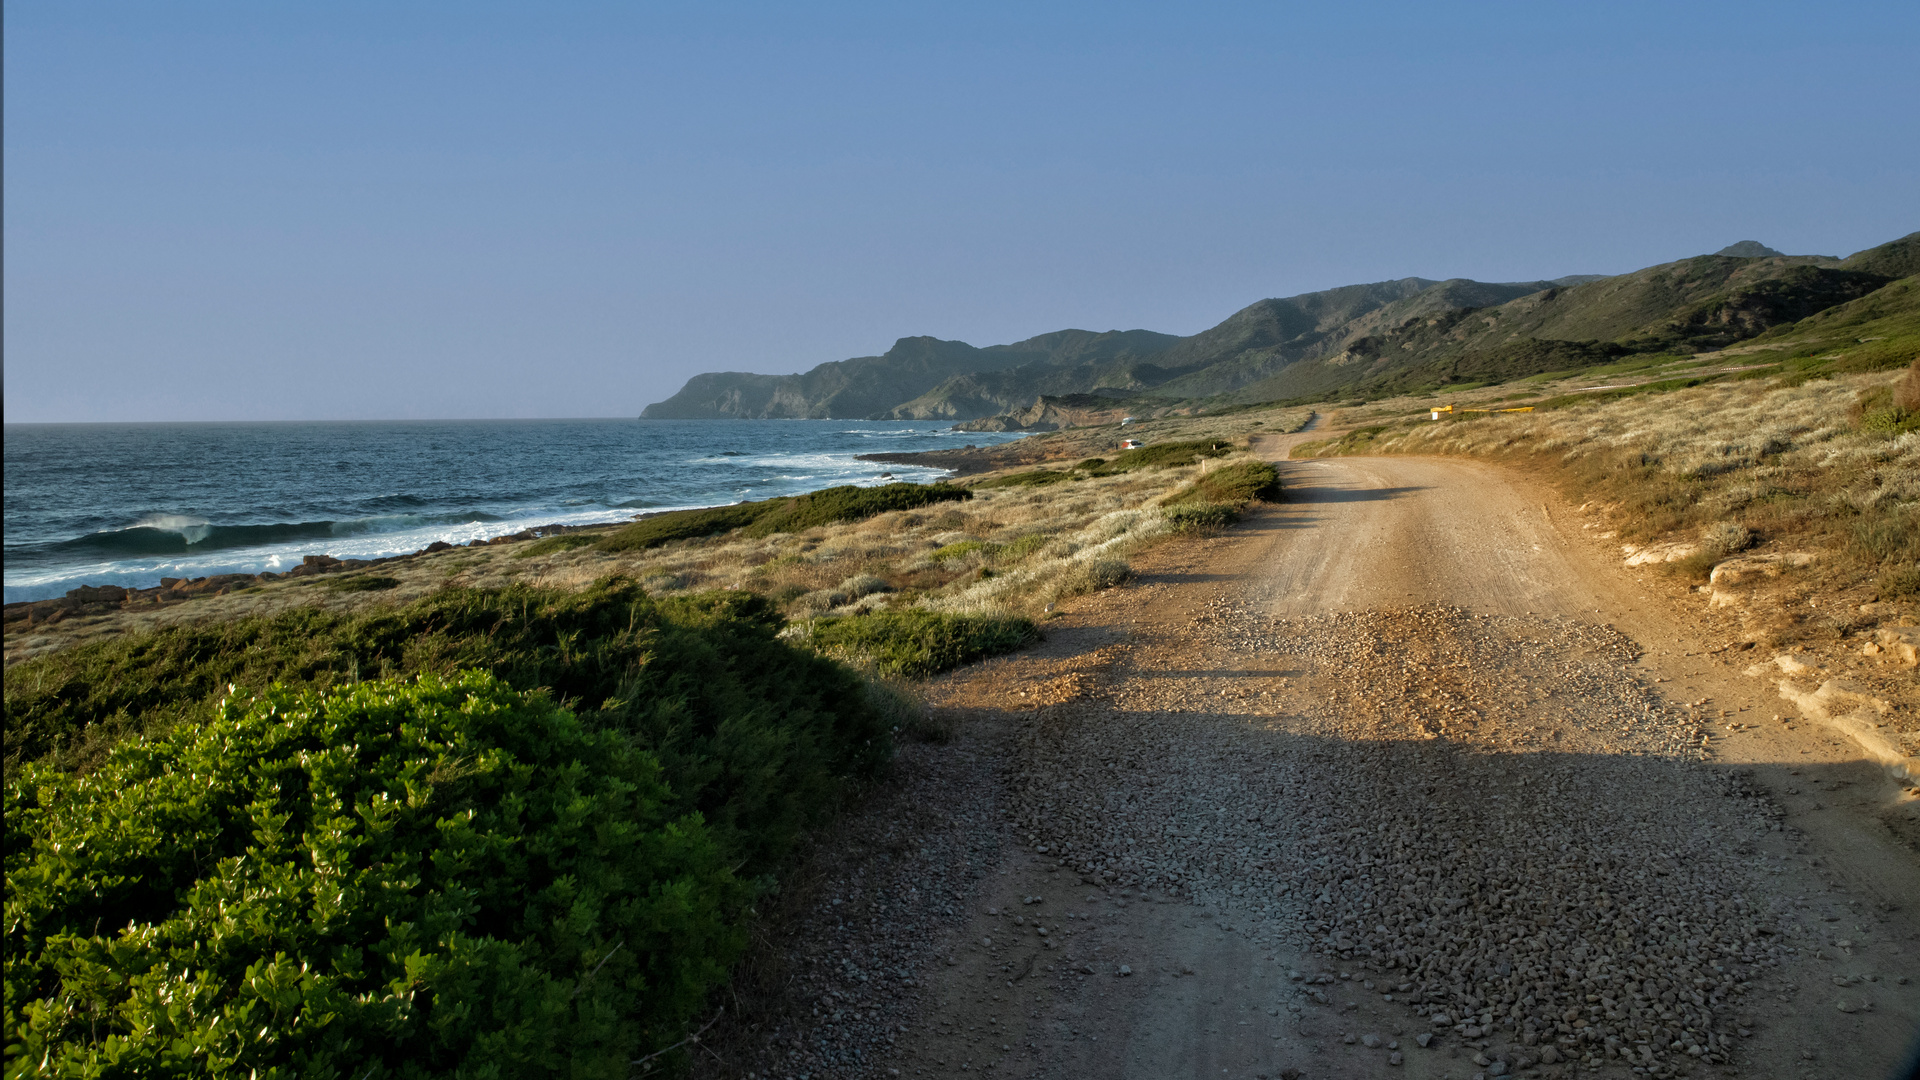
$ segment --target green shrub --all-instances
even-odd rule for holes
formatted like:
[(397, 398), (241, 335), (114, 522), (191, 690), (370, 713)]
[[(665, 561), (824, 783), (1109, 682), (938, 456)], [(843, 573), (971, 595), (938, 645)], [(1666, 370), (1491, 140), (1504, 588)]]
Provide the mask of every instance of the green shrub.
[(1265, 461), (1246, 461), (1216, 469), (1202, 477), (1167, 501), (1167, 506), (1191, 503), (1214, 503), (1237, 506), (1253, 501), (1277, 501), (1283, 492), (1277, 468)]
[(896, 483), (878, 487), (840, 486), (828, 488), (795, 497), (657, 514), (593, 541), (597, 549), (609, 552), (650, 549), (675, 540), (705, 538), (744, 528), (748, 536), (760, 537), (779, 532), (795, 532), (821, 525), (859, 521), (885, 512), (916, 509), (937, 503), (970, 499), (971, 491), (943, 483), (930, 484)]
[(741, 917), (751, 896), (698, 816), (681, 814), (655, 757), (551, 704), (477, 672), (451, 679), (385, 680), (319, 694), (275, 689), (250, 705), (228, 700), (208, 722), (181, 725), (163, 739), (125, 741), (85, 778), (28, 765), (5, 786), (7, 1071), (94, 1077), (156, 1075), (336, 1078), (479, 1076), (628, 1077), (634, 1056), (675, 1042), (745, 945)]
[(1011, 563), (1019, 561), (1044, 548), (1053, 538), (1051, 534), (1042, 532), (1023, 535), (1001, 546), (999, 550), (993, 553), (996, 561), (1003, 563)]
[(401, 583), (400, 579), (389, 576), (369, 575), (354, 575), (330, 580), (327, 587), (332, 591), (345, 593), (369, 591), (381, 591), (398, 587)]
[(811, 624), (807, 640), (817, 649), (869, 662), (881, 672), (917, 677), (939, 673), (985, 658), (1019, 649), (1040, 639), (1038, 630), (1030, 620), (1012, 616), (955, 614), (917, 610), (907, 610), (818, 619)]
[(299, 608), (279, 615), (180, 627), (79, 646), (15, 664), (5, 679), (6, 750), (9, 772), (18, 761), (46, 758), (65, 768), (85, 768), (127, 733), (161, 734), (177, 723), (201, 718), (233, 685), (256, 691), (274, 682), (322, 690), (368, 677), (484, 670), (522, 691), (544, 688), (591, 726), (617, 731), (661, 760), (678, 813), (699, 811), (732, 858), (754, 875), (775, 867), (799, 831), (828, 812), (849, 781), (874, 774), (890, 755), (886, 727), (865, 708), (861, 679), (851, 671), (775, 639), (784, 622), (772, 602), (742, 591), (655, 599), (629, 579), (611, 579), (579, 592), (525, 588), (443, 590), (411, 604), (348, 615)]
[(769, 509), (746, 529), (749, 536), (764, 536), (779, 532), (796, 532), (822, 525), (863, 520), (885, 512), (912, 510), (943, 502), (972, 499), (971, 491), (943, 483), (929, 484), (895, 483), (877, 487), (840, 486), (823, 489), (793, 498), (767, 503)]
[(1565, 394), (1547, 398), (1535, 404), (1536, 411), (1549, 411), (1561, 408), (1603, 402), (1645, 393), (1658, 393), (1695, 387), (1727, 378), (1724, 373), (1704, 376), (1660, 380), (1638, 385), (1584, 393)]
[(1107, 464), (1107, 459), (1098, 457), (1092, 457), (1083, 460), (1072, 467), (1075, 471), (1092, 472)]
[(1901, 409), (1889, 409), (1867, 414), (1863, 419), (1861, 425), (1862, 430), (1890, 435), (1896, 435), (1911, 431), (1920, 430), (1920, 414)]
[(1239, 521), (1240, 513), (1236, 506), (1202, 502), (1168, 506), (1162, 512), (1172, 528), (1181, 531), (1204, 531), (1228, 527)]
[(595, 549), (610, 552), (651, 549), (672, 541), (701, 538), (718, 535), (749, 526), (759, 519), (772, 504), (768, 502), (750, 502), (721, 507), (665, 512), (648, 517), (593, 541)]
[(986, 489), (995, 488), (1043, 486), (1073, 480), (1073, 473), (1041, 469), (991, 479), (979, 482), (974, 487)]
[(1236, 448), (1229, 442), (1214, 440), (1151, 444), (1132, 450), (1122, 451), (1118, 456), (1088, 470), (1095, 475), (1111, 475), (1150, 467), (1162, 468), (1192, 465), (1205, 458), (1218, 457), (1231, 453)]
[(517, 559), (522, 559), (557, 553), (595, 545), (601, 537), (590, 534), (573, 533), (549, 537), (532, 542), (517, 550), (512, 556)]

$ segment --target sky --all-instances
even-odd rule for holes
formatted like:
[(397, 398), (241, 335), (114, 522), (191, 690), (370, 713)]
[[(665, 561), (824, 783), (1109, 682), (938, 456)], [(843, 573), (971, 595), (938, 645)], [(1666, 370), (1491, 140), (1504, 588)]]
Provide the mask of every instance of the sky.
[(1920, 5), (1903, 2), (1522, 4), (746, 3), (115, 2), (12, 0), (4, 8), (4, 387), (6, 422), (631, 416), (704, 370), (795, 372), (924, 334), (988, 345), (1067, 327), (1196, 333), (1260, 298), (1408, 276), (1517, 280), (1627, 271), (1753, 238), (1788, 252), (1844, 255), (1920, 228)]

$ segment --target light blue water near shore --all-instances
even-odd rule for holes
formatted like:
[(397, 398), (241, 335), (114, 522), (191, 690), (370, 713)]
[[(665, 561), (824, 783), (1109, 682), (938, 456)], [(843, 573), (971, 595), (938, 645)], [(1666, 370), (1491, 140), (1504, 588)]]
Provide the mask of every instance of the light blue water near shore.
[(856, 454), (928, 450), (1007, 441), (1012, 435), (953, 432), (930, 422), (555, 420), (535, 421), (10, 425), (4, 427), (4, 589), (7, 602), (55, 597), (80, 584), (151, 587), (164, 577), (286, 570), (308, 554), (370, 559), (411, 552), (437, 540), (456, 544), (544, 525), (622, 521), (644, 511), (720, 504), (800, 493), (834, 485), (936, 480), (939, 470), (858, 461)]

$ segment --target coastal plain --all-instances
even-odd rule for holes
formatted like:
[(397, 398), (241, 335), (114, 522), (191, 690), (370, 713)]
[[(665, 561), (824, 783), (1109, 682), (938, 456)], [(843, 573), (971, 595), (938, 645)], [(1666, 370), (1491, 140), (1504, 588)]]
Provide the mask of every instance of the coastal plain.
[[(659, 540), (643, 522), (529, 532), (362, 565), (319, 558), (297, 575), (192, 581), (135, 593), (88, 590), (6, 612), (8, 701), (73, 655), (159, 631), (296, 612), (368, 613), (474, 589), (577, 597), (614, 582), (675, 603), (751, 601), (790, 643), (849, 662), (894, 712), (892, 762), (815, 828), (754, 909), (750, 946), (683, 1049), (694, 1075), (720, 1077), (1044, 1076), (1819, 1077), (1892, 1075), (1920, 1024), (1920, 770), (1920, 428), (1920, 362), (1911, 360), (1911, 277), (1745, 338), (1706, 316), (1755, 311), (1764, 289), (1684, 323), (1685, 355), (1588, 341), (1576, 371), (1500, 372), (1496, 363), (1567, 360), (1491, 350), (1436, 385), (1401, 385), (1447, 359), (1445, 333), (1479, 333), (1451, 315), (1374, 329), (1430, 359), (1379, 373), (1378, 392), (1312, 402), (1160, 401), (1122, 426), (1107, 403), (1039, 402), (1030, 420), (1084, 423), (998, 445), (874, 459), (948, 468), (954, 479), (927, 505), (783, 531), (746, 526)], [(1043, 641), (925, 680), (886, 675), (868, 654), (820, 645), (812, 627), (904, 612), (1031, 619)], [(1815, 290), (1866, 285), (1863, 269), (1785, 260), (1760, 269)], [(316, 658), (313, 687), (359, 683), (360, 667)], [(1499, 313), (1516, 319), (1555, 301), (1528, 293)]]

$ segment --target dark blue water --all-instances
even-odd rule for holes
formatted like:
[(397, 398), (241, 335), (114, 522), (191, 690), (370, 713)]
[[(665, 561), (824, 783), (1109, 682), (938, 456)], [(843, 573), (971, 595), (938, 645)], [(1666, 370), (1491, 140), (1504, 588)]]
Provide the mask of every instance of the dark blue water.
[(713, 505), (792, 494), (835, 485), (938, 479), (940, 471), (857, 461), (861, 453), (926, 450), (1003, 441), (1016, 436), (952, 432), (930, 422), (553, 420), (485, 421), (71, 425), (5, 426), (4, 582), (6, 602), (58, 596), (78, 584), (156, 585), (160, 578), (287, 569), (309, 554), (373, 558), (415, 551), (436, 540), (459, 543), (542, 525), (621, 521), (647, 510)]

